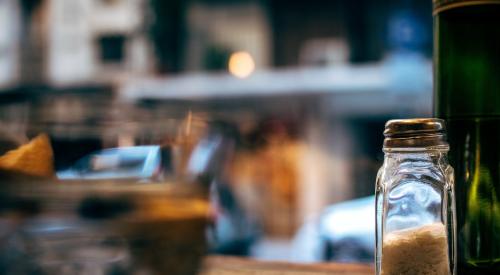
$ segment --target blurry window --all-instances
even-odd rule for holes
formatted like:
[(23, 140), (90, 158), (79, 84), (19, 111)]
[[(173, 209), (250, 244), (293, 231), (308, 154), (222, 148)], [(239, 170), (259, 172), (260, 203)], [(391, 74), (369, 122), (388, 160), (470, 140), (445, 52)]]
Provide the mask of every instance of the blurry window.
[(124, 35), (105, 35), (107, 36), (102, 36), (98, 38), (98, 44), (100, 52), (100, 60), (104, 63), (120, 63), (123, 61), (125, 53), (125, 39), (126, 39)]

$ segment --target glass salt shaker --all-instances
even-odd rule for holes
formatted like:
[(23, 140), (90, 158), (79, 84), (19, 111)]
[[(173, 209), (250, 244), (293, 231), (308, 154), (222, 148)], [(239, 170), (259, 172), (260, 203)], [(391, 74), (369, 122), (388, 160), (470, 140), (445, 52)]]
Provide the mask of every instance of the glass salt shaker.
[(378, 173), (376, 185), (376, 275), (400, 275), (455, 274), (455, 226), (454, 183), (453, 168), (448, 164), (447, 155), (450, 147), (446, 141), (444, 121), (439, 119), (405, 119), (403, 120), (391, 120), (386, 123), (384, 132), (385, 138), (383, 148), (385, 155), (384, 162)]

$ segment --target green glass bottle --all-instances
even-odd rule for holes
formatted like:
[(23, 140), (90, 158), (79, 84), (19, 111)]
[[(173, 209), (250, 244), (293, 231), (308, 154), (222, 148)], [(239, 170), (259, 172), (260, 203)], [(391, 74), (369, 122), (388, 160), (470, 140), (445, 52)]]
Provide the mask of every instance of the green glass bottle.
[(446, 119), (450, 149), (450, 163), (454, 167), (456, 179), (457, 235), (457, 274), (500, 274), (500, 0), (434, 0), (434, 12), (435, 98), (435, 116)]

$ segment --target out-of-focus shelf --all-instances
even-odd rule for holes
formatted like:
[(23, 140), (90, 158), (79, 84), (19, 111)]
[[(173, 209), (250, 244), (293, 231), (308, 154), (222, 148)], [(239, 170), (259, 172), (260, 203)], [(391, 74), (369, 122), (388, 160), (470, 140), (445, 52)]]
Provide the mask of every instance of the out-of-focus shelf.
[(188, 73), (175, 76), (169, 76), (161, 78), (134, 79), (125, 85), (122, 90), (122, 96), (127, 100), (155, 99), (160, 100), (176, 99), (191, 100), (243, 97), (247, 96), (256, 97), (274, 95), (286, 95), (335, 92), (337, 93), (381, 90), (385, 88), (390, 80), (387, 74), (377, 66), (347, 67), (333, 68), (305, 68), (258, 71), (246, 78), (241, 79), (226, 73)]
[(389, 59), (384, 62), (364, 65), (342, 65), (330, 67), (307, 67), (266, 70), (260, 70), (246, 78), (241, 79), (226, 73), (189, 73), (152, 78), (133, 78), (123, 84), (117, 94), (119, 101), (162, 105), (164, 110), (183, 110), (187, 108), (192, 110), (217, 111), (232, 109), (266, 112), (279, 113), (283, 107), (285, 111), (301, 109), (297, 105), (306, 102), (317, 102), (317, 108), (323, 107), (327, 115), (335, 116), (376, 115), (401, 114), (417, 116), (430, 116), (432, 103), (432, 64), (428, 59), (405, 57)]
[(277, 262), (265, 262), (233, 257), (213, 256), (209, 256), (205, 260), (201, 275), (288, 275), (335, 275), (339, 274), (362, 275), (374, 274), (374, 269), (372, 265), (330, 263), (312, 264), (301, 264)]
[(426, 59), (406, 57), (396, 61), (389, 61), (366, 65), (345, 65), (330, 67), (308, 67), (267, 70), (259, 70), (247, 78), (241, 79), (226, 73), (189, 73), (155, 78), (131, 79), (122, 86), (120, 95), (124, 100), (135, 101), (147, 99), (152, 100), (199, 100), (246, 97), (258, 97), (276, 95), (288, 96), (293, 95), (322, 94), (348, 94), (392, 92), (403, 93), (420, 93), (432, 89), (432, 63)]

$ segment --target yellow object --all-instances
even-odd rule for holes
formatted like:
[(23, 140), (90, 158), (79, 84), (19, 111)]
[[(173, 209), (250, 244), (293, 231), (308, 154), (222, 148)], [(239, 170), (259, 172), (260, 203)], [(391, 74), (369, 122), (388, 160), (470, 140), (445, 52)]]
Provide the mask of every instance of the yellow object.
[(52, 177), (54, 174), (53, 153), (49, 138), (46, 134), (40, 134), (28, 143), (14, 150), (8, 151), (7, 153), (0, 157), (0, 169), (16, 172), (32, 176), (45, 177)]

